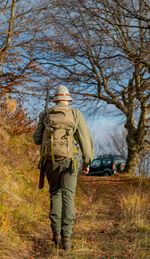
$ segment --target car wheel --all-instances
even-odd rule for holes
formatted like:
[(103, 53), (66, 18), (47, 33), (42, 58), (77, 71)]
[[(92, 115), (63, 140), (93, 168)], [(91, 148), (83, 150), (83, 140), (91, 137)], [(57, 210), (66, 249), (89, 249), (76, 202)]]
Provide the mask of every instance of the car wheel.
[(111, 176), (111, 173), (109, 171), (105, 171), (104, 174), (104, 176)]

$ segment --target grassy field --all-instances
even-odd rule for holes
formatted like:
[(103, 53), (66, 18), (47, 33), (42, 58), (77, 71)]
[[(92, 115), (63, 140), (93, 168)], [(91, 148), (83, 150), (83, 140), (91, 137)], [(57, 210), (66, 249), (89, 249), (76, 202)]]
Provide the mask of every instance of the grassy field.
[(131, 178), (126, 175), (116, 175), (112, 177), (95, 177), (79, 176), (76, 198), (76, 220), (74, 228), (73, 245), (73, 249), (69, 254), (61, 250), (56, 250), (51, 240), (51, 235), (48, 216), (49, 210), (49, 196), (47, 182), (43, 190), (38, 190), (38, 176), (37, 163), (38, 153), (30, 135), (24, 135), (17, 137), (11, 137), (5, 132), (0, 130), (0, 143), (1, 147), (0, 152), (1, 178), (0, 176), (0, 258), (5, 259), (37, 259), (60, 258), (90, 258), (108, 258), (112, 259), (119, 258), (130, 258), (135, 259), (140, 258), (145, 259), (150, 257), (150, 180), (142, 178)]

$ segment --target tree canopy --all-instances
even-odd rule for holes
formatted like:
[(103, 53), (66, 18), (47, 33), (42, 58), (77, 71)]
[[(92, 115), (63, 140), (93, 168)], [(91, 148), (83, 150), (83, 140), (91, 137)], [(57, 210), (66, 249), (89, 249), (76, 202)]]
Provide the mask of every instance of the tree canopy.
[(131, 171), (135, 172), (140, 159), (140, 154), (145, 148), (149, 148), (148, 131), (149, 133), (149, 100), (150, 94), (149, 90), (150, 80), (149, 74), (150, 68), (150, 6), (148, 0), (124, 0), (121, 2), (117, 0), (77, 0), (73, 1), (55, 0), (30, 1), (16, 0), (10, 0), (6, 2), (1, 1), (1, 13), (2, 17), (1, 24), (0, 51), (1, 68), (0, 77), (0, 95), (10, 92), (20, 92), (34, 95), (43, 91), (47, 82), (52, 90), (59, 83), (66, 83), (72, 93), (82, 96), (84, 102), (89, 100), (91, 108), (95, 106), (100, 107), (104, 105), (113, 105), (125, 119), (125, 127), (127, 131), (128, 156), (127, 167)]

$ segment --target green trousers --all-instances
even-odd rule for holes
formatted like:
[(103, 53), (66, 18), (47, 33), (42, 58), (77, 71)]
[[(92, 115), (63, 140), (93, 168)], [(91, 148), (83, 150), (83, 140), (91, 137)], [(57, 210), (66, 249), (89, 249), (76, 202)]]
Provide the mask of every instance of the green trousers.
[(53, 233), (61, 234), (62, 237), (71, 237), (72, 235), (72, 230), (75, 218), (75, 213), (74, 204), (75, 194), (77, 182), (77, 172), (73, 171), (72, 168), (71, 164), (72, 164), (71, 160), (66, 160), (61, 162), (57, 162), (53, 164), (52, 163), (51, 161), (47, 160), (45, 163), (45, 170), (47, 178), (50, 188), (50, 212), (51, 228)]

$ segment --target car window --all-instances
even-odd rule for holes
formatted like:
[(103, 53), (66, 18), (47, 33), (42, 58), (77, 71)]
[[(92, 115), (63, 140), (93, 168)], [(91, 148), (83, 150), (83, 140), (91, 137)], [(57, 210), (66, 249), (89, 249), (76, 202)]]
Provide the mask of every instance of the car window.
[(92, 161), (91, 166), (93, 168), (95, 168), (100, 167), (101, 161), (100, 159), (96, 159)]
[(106, 167), (106, 166), (110, 166), (111, 164), (112, 163), (110, 158), (105, 158), (104, 160), (103, 158), (102, 165)]
[(125, 163), (125, 160), (122, 158), (115, 158), (114, 163), (118, 164), (123, 163)]

